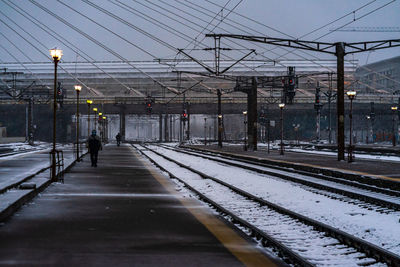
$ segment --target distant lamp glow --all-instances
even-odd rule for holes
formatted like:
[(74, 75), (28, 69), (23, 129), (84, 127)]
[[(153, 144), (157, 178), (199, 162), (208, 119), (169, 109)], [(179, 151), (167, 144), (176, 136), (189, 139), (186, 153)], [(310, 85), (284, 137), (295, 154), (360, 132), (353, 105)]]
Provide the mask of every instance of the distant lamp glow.
[(395, 111), (399, 108), (396, 106), (392, 106), (391, 109), (393, 111)]
[(62, 50), (60, 49), (55, 48), (53, 49), (48, 50), (50, 51), (50, 54), (54, 61), (59, 61), (61, 58), (63, 54), (62, 55)]
[(106, 120), (106, 117), (104, 116), (101, 118), (104, 120)]
[(279, 108), (283, 109), (285, 106), (285, 104), (284, 103), (280, 103), (279, 106)]
[(93, 111), (96, 112), (99, 110), (97, 108), (93, 108)]
[(243, 115), (247, 115), (247, 111), (243, 111)]
[(222, 119), (222, 115), (220, 114), (219, 113), (218, 118)]
[(75, 91), (80, 92), (82, 88), (83, 87), (79, 85), (75, 85), (75, 87), (74, 85)]
[(97, 115), (102, 116), (103, 113), (99, 112), (99, 114)]
[(90, 105), (91, 104), (94, 102), (91, 100), (86, 100), (86, 103)]

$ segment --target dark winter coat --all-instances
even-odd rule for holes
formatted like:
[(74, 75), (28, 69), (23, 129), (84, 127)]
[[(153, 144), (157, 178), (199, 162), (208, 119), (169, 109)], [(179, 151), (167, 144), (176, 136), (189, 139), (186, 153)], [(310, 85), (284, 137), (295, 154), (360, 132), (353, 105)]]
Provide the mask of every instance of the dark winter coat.
[(97, 135), (95, 136), (91, 135), (88, 139), (88, 145), (90, 154), (91, 153), (98, 153), (98, 151), (102, 149), (101, 141)]

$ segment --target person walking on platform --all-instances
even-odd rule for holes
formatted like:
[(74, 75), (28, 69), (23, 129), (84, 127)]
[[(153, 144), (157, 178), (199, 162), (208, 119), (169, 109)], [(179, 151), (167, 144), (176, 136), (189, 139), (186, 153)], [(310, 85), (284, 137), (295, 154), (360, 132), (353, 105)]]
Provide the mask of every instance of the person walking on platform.
[(117, 146), (120, 146), (121, 140), (121, 135), (119, 132), (116, 136)]
[(93, 167), (97, 167), (98, 153), (98, 151), (102, 149), (102, 145), (100, 139), (96, 134), (96, 130), (94, 130), (93, 129), (92, 134), (88, 139), (88, 145), (91, 161), (91, 166)]

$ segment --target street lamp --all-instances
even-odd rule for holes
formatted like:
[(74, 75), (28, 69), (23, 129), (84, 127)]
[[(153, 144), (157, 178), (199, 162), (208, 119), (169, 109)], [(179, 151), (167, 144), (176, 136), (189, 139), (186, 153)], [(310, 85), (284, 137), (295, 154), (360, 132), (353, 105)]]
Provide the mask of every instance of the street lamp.
[(98, 109), (97, 108), (93, 108), (93, 110), (95, 114), (94, 119), (95, 125), (94, 126), (94, 130), (98, 131), (97, 130), (97, 113)]
[(76, 145), (77, 143), (76, 157), (78, 162), (80, 161), (79, 154), (79, 94), (82, 88), (83, 87), (79, 85), (75, 85), (74, 87), (77, 94), (77, 103), (76, 120)]
[(397, 106), (393, 106), (391, 107), (392, 113), (392, 141), (393, 147), (396, 146), (396, 142), (395, 125), (395, 114), (398, 108)]
[(244, 119), (244, 151), (247, 151), (247, 111), (243, 111)]
[(52, 166), (51, 179), (56, 182), (56, 118), (57, 102), (56, 97), (57, 99), (57, 65), (61, 58), (63, 54), (62, 55), (62, 50), (55, 48), (50, 50), (49, 50), (54, 63), (54, 84), (53, 111), (53, 140), (52, 153), (51, 151), (52, 157)]
[(103, 116), (103, 141), (106, 142), (107, 142), (108, 132), (107, 117), (105, 116)]
[(222, 129), (223, 131), (222, 126), (222, 114), (218, 114), (218, 147), (221, 148), (222, 148)]
[(347, 91), (347, 95), (350, 100), (350, 111), (349, 115), (350, 121), (350, 140), (348, 152), (348, 162), (353, 162), (353, 151), (352, 138), (353, 140), (352, 133), (352, 103), (356, 95), (356, 91)]
[(280, 112), (280, 116), (281, 132), (281, 138), (280, 151), (280, 155), (284, 155), (283, 144), (283, 109), (285, 106), (284, 102), (279, 104)]
[[(370, 131), (369, 128), (370, 123), (369, 122), (371, 118), (371, 116), (367, 115), (366, 114), (367, 126), (367, 131), (366, 140), (366, 144), (370, 143), (369, 142)], [(371, 133), (371, 141), (372, 139), (373, 141), (373, 138)], [(371, 131), (372, 134), (372, 132), (372, 130)], [(372, 129), (372, 126), (371, 128)]]
[(88, 128), (87, 133), (88, 131), (88, 135), (87, 135), (89, 139), (90, 133), (90, 105), (94, 102), (91, 100), (86, 100), (86, 102), (88, 106), (88, 126), (87, 126)]

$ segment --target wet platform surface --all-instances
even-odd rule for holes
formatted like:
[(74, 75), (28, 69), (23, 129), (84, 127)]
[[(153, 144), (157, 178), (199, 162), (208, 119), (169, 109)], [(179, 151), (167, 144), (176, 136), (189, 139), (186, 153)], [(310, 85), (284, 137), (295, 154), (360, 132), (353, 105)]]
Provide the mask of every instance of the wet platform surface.
[(125, 145), (120, 147), (108, 146), (99, 154), (99, 168), (90, 167), (89, 156), (85, 157), (83, 162), (78, 163), (64, 176), (65, 184), (54, 183), (0, 226), (0, 265), (65, 266), (75, 265), (80, 266), (143, 266), (233, 266), (254, 265), (273, 266), (272, 262), (255, 247), (254, 243), (249, 242), (210, 212), (205, 206), (196, 200), (186, 200), (176, 193), (171, 182), (143, 160), (131, 146)]
[(257, 151), (249, 150), (245, 152), (242, 145), (227, 145), (219, 148), (215, 145), (195, 145), (192, 147), (210, 150), (217, 152), (220, 151), (261, 158), (291, 163), (304, 164), (316, 167), (334, 169), (358, 173), (384, 179), (388, 179), (400, 182), (400, 162), (368, 159), (363, 159), (355, 157), (354, 161), (350, 163), (346, 161), (337, 161), (337, 155), (330, 155), (295, 152), (286, 151), (281, 156), (278, 150), (270, 150), (269, 155), (267, 152), (267, 148), (263, 147), (259, 147)]

